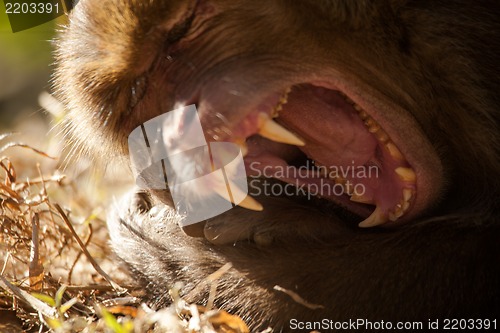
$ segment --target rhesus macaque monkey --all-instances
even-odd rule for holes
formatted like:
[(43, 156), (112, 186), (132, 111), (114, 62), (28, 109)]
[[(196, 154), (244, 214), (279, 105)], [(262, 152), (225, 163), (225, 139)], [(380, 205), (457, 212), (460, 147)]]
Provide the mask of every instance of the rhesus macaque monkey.
[[(92, 151), (106, 160), (128, 157), (128, 135), (144, 122), (184, 105), (196, 105), (207, 142), (234, 142), (242, 147), (249, 176), (258, 176), (244, 205), (192, 226), (181, 226), (168, 190), (133, 191), (108, 220), (113, 248), (147, 289), (150, 303), (158, 306), (169, 303), (168, 289), (177, 281), (183, 281), (185, 295), (207, 276), (229, 261), (233, 266), (219, 281), (216, 305), (242, 317), (254, 331), (271, 326), (277, 331), (290, 331), (292, 318), (298, 321), (366, 319), (392, 321), (455, 318), (500, 318), (500, 224), (499, 217), (500, 161), (500, 65), (500, 4), (496, 1), (455, 1), (245, 0), (179, 0), (153, 1), (81, 0), (75, 8), (69, 25), (61, 34), (57, 46), (56, 94), (68, 108), (66, 129), (76, 142), (75, 150)], [(342, 193), (266, 194), (264, 184), (280, 187), (293, 184), (309, 190), (317, 183), (343, 189)], [(322, 306), (311, 310), (275, 288), (275, 284), (298, 294), (306, 301)], [(376, 177), (337, 172), (351, 167), (355, 172), (373, 167)], [(279, 167), (288, 171), (307, 166), (308, 175), (278, 174)], [(194, 302), (206, 302), (207, 290), (188, 299)]]

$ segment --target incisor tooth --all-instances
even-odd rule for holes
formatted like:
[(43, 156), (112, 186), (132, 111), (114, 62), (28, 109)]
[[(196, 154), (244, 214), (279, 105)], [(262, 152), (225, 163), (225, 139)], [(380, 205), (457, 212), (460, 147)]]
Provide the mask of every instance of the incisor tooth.
[(292, 145), (300, 146), (304, 146), (305, 142), (289, 131), (274, 121), (265, 113), (260, 113), (259, 116), (260, 127), (259, 134), (266, 138), (274, 141)]
[(364, 228), (377, 226), (383, 224), (387, 222), (387, 217), (383, 214), (381, 209), (377, 206), (376, 208), (370, 216), (363, 221), (358, 224), (358, 226)]
[(416, 179), (416, 175), (412, 168), (407, 168), (403, 167), (399, 167), (395, 169), (396, 174), (400, 177), (401, 180), (408, 182), (415, 182)]
[(387, 142), (385, 145), (389, 152), (392, 157), (399, 160), (403, 160), (404, 158), (402, 154), (398, 148), (391, 142)]
[[(227, 184), (215, 184), (214, 189), (215, 192), (228, 201), (234, 204), (247, 209), (257, 211), (263, 211), (263, 206), (258, 202), (250, 196), (242, 191), (238, 186), (229, 180), (228, 179)], [(242, 201), (238, 203), (234, 202), (235, 197), (239, 198), (244, 197)], [(229, 188), (231, 192), (231, 196), (229, 196)], [(226, 186), (229, 185), (229, 187)]]

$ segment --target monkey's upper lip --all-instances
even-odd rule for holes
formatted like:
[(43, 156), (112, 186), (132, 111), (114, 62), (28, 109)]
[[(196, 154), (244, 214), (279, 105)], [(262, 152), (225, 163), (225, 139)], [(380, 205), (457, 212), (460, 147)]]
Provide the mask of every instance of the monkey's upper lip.
[(417, 192), (417, 184), (416, 173), (391, 137), (376, 120), (349, 97), (341, 91), (320, 85), (305, 83), (285, 88), (281, 94), (274, 94), (261, 103), (247, 114), (243, 119), (231, 125), (229, 130), (222, 131), (221, 128), (211, 128), (208, 132), (209, 139), (238, 142), (246, 153), (245, 162), (249, 176), (261, 176), (272, 177), (296, 185), (314, 195), (336, 202), (350, 211), (364, 218), (360, 225), (364, 228), (402, 219), (411, 211)]

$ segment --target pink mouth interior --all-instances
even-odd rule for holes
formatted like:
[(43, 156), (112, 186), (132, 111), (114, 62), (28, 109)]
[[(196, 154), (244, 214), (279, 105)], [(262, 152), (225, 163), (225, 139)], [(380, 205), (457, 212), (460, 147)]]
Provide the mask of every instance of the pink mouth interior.
[[(409, 186), (393, 171), (399, 167), (409, 167), (404, 157), (393, 156), (385, 145), (386, 140), (379, 137), (369, 131), (366, 123), (353, 106), (340, 92), (309, 84), (294, 85), (276, 121), (303, 139), (307, 143), (302, 147), (296, 147), (270, 141), (257, 135), (251, 136), (247, 141), (249, 151), (245, 159), (248, 174), (271, 176), (291, 184), (302, 185), (306, 188), (312, 184), (323, 187), (318, 196), (335, 202), (362, 217), (369, 216), (376, 205), (385, 213), (394, 208), (401, 200), (401, 192)], [(356, 193), (363, 191), (362, 199), (363, 203), (350, 201), (350, 195), (344, 193), (339, 195), (339, 183), (347, 183), (358, 189)], [(298, 168), (297, 161), (302, 164), (309, 159), (310, 170), (307, 174), (289, 172), (291, 164)], [(333, 188), (337, 184), (337, 191), (324, 190), (329, 186)]]

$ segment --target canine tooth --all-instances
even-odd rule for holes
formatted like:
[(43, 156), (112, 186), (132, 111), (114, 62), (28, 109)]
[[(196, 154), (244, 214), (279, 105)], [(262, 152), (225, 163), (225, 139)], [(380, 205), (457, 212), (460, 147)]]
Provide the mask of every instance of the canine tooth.
[(266, 138), (274, 141), (292, 145), (300, 146), (304, 146), (305, 142), (289, 131), (274, 121), (265, 113), (260, 113), (259, 116), (260, 127), (259, 134)]
[(411, 199), (413, 194), (411, 189), (409, 188), (404, 188), (403, 191), (403, 201), (405, 202), (409, 202)]
[(356, 195), (358, 194), (353, 194), (350, 198), (351, 201), (359, 203), (368, 204), (373, 204), (373, 200), (370, 199), (362, 196)]
[(385, 144), (385, 146), (388, 150), (391, 156), (396, 159), (401, 160), (405, 159), (399, 149), (395, 146), (393, 142), (390, 141)]
[[(238, 187), (232, 182), (229, 179), (227, 182), (231, 191), (231, 197), (229, 194), (228, 188), (226, 184), (216, 184), (214, 187), (214, 191), (222, 197), (228, 201), (234, 204), (247, 209), (255, 211), (263, 211), (263, 206), (249, 195), (245, 193)], [(234, 197), (245, 197), (241, 202), (237, 203), (234, 202)]]
[(416, 175), (413, 169), (404, 167), (399, 167), (395, 169), (396, 174), (400, 177), (401, 180), (408, 182), (415, 182), (416, 178)]
[(239, 206), (250, 210), (257, 211), (263, 211), (263, 206), (249, 195), (247, 195), (241, 202), (237, 204)]
[(354, 103), (353, 107), (356, 111), (360, 112), (363, 111), (361, 107), (359, 105), (355, 104)]
[(358, 226), (364, 228), (377, 226), (383, 224), (387, 222), (387, 218), (378, 206), (376, 208), (370, 216), (363, 221), (358, 224)]

